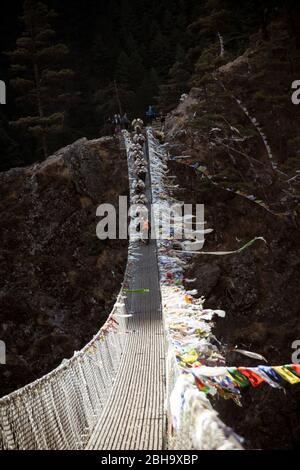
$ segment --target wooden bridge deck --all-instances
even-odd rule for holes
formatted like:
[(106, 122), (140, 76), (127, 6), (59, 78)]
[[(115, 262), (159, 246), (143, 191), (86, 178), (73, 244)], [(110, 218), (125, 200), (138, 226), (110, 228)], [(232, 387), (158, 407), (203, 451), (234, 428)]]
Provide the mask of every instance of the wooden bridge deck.
[[(152, 239), (148, 245), (140, 244), (137, 252), (140, 260), (136, 265), (130, 283), (129, 289), (150, 288), (150, 293), (129, 293), (126, 305), (127, 313), (134, 315), (128, 319), (128, 335), (118, 374), (115, 381), (112, 392), (105, 409), (87, 445), (87, 449), (123, 450), (127, 449), (138, 450), (158, 450), (163, 449), (163, 440), (165, 432), (165, 415), (164, 411), (165, 389), (165, 355), (160, 293), (156, 249), (156, 241)], [(147, 177), (147, 196), (150, 201), (149, 181)]]

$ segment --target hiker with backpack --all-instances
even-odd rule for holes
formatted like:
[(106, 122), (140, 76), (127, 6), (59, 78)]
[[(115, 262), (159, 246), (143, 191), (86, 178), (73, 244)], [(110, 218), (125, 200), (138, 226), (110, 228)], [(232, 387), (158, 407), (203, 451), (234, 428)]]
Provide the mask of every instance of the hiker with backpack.
[(147, 120), (148, 123), (151, 124), (152, 124), (152, 121), (156, 119), (156, 110), (154, 106), (150, 104), (146, 112)]

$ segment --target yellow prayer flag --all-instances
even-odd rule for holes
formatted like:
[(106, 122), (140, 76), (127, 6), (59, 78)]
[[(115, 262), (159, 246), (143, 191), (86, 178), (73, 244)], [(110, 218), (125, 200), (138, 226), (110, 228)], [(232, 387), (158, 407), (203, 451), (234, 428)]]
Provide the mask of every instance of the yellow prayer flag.
[(290, 371), (283, 366), (273, 366), (272, 368), (287, 381), (292, 384), (295, 384), (300, 382), (300, 378), (295, 375)]
[(190, 364), (194, 363), (198, 360), (198, 356), (199, 356), (197, 352), (196, 351), (192, 351), (189, 353), (184, 354), (181, 358), (181, 361), (186, 364)]

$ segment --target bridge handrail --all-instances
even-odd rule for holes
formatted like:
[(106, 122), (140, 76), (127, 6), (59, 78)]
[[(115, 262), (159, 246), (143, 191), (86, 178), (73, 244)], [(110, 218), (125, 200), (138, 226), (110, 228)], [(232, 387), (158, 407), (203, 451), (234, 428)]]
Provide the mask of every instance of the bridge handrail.
[[(201, 391), (195, 386), (195, 382), (189, 374), (183, 373), (178, 364), (170, 330), (170, 322), (175, 321), (172, 317), (176, 308), (174, 297), (174, 289), (165, 282), (164, 277), (167, 268), (161, 260), (160, 249), (162, 249), (163, 257), (167, 257), (165, 241), (159, 239), (157, 242), (162, 302), (162, 309), (168, 354), (167, 358), (166, 387), (167, 392), (166, 401), (168, 420), (168, 431), (167, 440), (169, 449), (184, 450), (209, 450), (242, 449), (238, 436), (220, 420), (217, 413), (213, 408), (205, 393)], [(156, 184), (152, 185), (152, 200), (158, 210), (154, 209), (155, 224), (159, 227), (160, 210), (168, 205), (168, 189), (164, 181), (166, 174), (166, 163), (168, 158), (165, 148), (155, 139), (152, 128), (147, 129), (150, 168), (151, 178)], [(183, 297), (187, 292), (183, 289), (178, 288), (175, 292), (179, 297)], [(183, 262), (178, 260), (178, 267), (182, 271)], [(173, 204), (175, 202), (174, 198), (169, 197)], [(176, 257), (171, 257), (175, 261)]]
[[(106, 321), (94, 337), (79, 351), (75, 352), (71, 358), (65, 360), (56, 368), (40, 378), (9, 394), (0, 399), (0, 449), (83, 449), (105, 405), (113, 385), (122, 353), (126, 336), (126, 317), (121, 315), (126, 311), (124, 302), (125, 296), (124, 289), (131, 270), (132, 263), (130, 259), (131, 243), (128, 245), (128, 255), (123, 282), (115, 303)], [(128, 163), (128, 174), (130, 179), (130, 167)], [(126, 142), (126, 133), (124, 137)]]

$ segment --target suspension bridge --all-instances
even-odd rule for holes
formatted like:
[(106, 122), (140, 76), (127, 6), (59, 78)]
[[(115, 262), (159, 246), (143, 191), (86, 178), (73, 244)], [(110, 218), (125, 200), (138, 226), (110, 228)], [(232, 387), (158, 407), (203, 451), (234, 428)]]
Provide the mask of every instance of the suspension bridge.
[[(58, 368), (34, 382), (0, 399), (0, 448), (7, 449), (163, 449), (166, 424), (164, 407), (165, 393), (165, 351), (158, 269), (155, 239), (147, 245), (135, 242), (129, 244), (127, 266), (123, 284), (114, 307), (106, 322), (91, 342), (69, 360), (65, 360)], [(149, 172), (146, 181), (146, 195), (151, 203), (150, 177)], [(130, 182), (134, 178), (132, 164), (128, 168)]]
[[(129, 315), (127, 325), (129, 332), (123, 355), (113, 389), (103, 413), (93, 432), (88, 444), (87, 449), (144, 449), (148, 450), (163, 449), (164, 445), (165, 419), (164, 405), (165, 389), (165, 356), (159, 278), (156, 250), (156, 241), (151, 239), (148, 245), (138, 243), (134, 253), (135, 262), (132, 267), (129, 289), (136, 292), (128, 292), (126, 302), (126, 313)], [(146, 179), (146, 197), (151, 203), (150, 176), (149, 170)], [(132, 174), (134, 171), (129, 161), (129, 178), (134, 178)], [(147, 148), (145, 145), (145, 156), (148, 161)]]
[[(148, 245), (134, 240), (129, 240), (127, 264), (122, 286), (115, 304), (106, 322), (95, 336), (85, 347), (48, 374), (18, 390), (0, 399), (0, 449), (21, 449), (25, 450), (46, 449), (74, 449), (85, 450), (120, 449), (159, 450), (168, 448), (179, 449), (237, 449), (242, 448), (236, 438), (219, 419), (206, 396), (198, 390), (187, 375), (180, 376), (173, 351), (166, 333), (166, 319), (164, 311), (167, 307), (166, 290), (162, 288), (160, 272), (162, 259), (158, 254), (157, 240), (152, 239)], [(148, 127), (146, 144), (144, 150), (149, 171), (145, 183), (145, 194), (149, 203), (159, 196), (159, 189), (166, 166), (156, 151), (152, 130)], [(129, 150), (132, 141), (129, 132), (123, 132), (126, 149), (131, 200), (133, 196), (133, 184), (136, 178)], [(151, 222), (152, 230), (159, 221), (155, 217)], [(172, 413), (177, 416), (172, 422)]]

